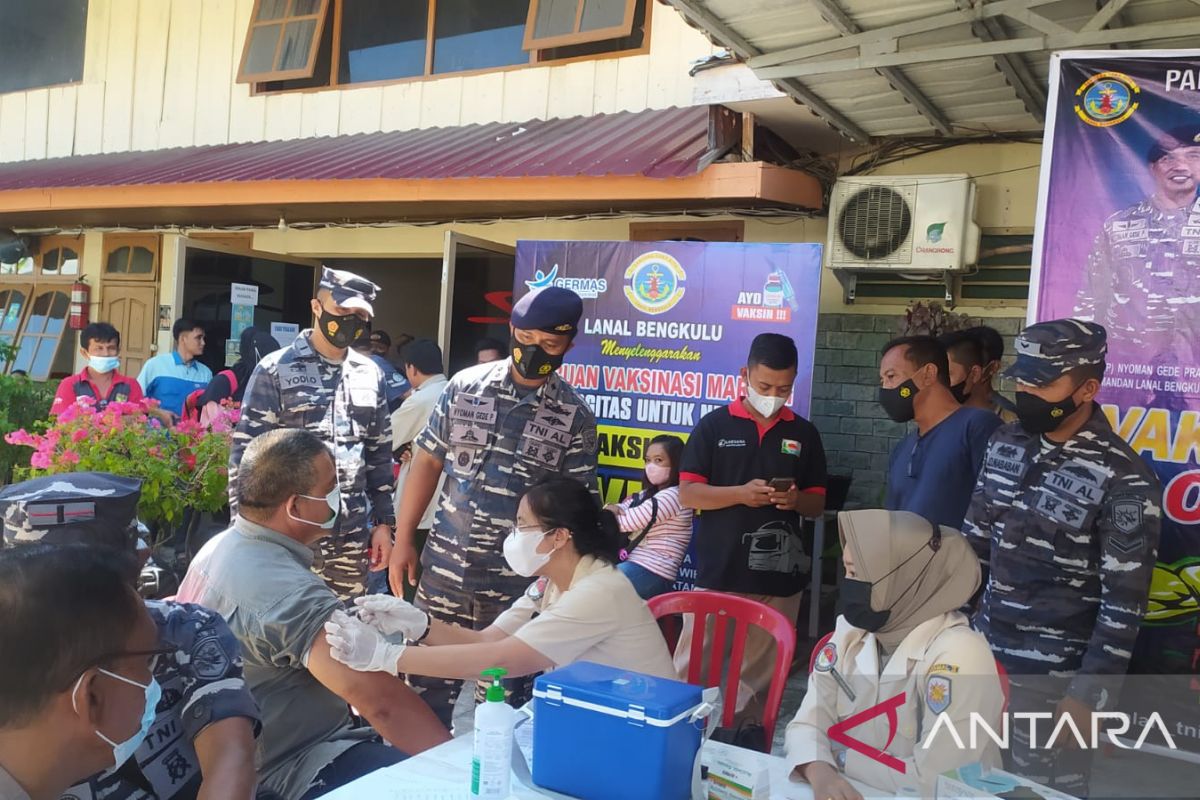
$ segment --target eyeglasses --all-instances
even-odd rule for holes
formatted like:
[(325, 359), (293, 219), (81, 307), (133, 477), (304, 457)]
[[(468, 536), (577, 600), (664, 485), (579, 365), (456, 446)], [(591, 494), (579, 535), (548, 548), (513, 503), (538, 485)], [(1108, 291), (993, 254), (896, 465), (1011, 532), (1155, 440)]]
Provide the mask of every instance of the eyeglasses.
[(171, 646), (163, 646), (161, 647), (144, 650), (125, 650), (115, 651), (103, 655), (95, 660), (92, 666), (96, 666), (122, 658), (135, 657), (155, 657), (167, 655), (175, 652), (178, 648)]

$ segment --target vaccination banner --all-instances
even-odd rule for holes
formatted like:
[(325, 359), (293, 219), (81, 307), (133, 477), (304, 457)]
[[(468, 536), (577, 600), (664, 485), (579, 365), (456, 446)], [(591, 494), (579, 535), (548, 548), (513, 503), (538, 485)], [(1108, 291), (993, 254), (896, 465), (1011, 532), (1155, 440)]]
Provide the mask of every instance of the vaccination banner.
[(1107, 52), (1056, 54), (1051, 67), (1051, 99), (1043, 154), (1031, 321), (1072, 316), (1097, 320), (1109, 331), (1109, 364), (1101, 401), (1114, 427), (1155, 469), (1164, 486), (1162, 537), (1148, 613), (1134, 658), (1133, 671), (1191, 675), (1193, 688), (1200, 692), (1200, 304), (1200, 83), (1200, 52)]
[(579, 335), (560, 373), (578, 390), (598, 418), (601, 488), (605, 503), (612, 503), (641, 488), (644, 452), (650, 440), (661, 433), (676, 433), (685, 438), (705, 414), (738, 398), (740, 374), (753, 338), (763, 332), (783, 333), (795, 340), (800, 357), (792, 408), (808, 417), (819, 298), (821, 245), (760, 243), (523, 241), (517, 243), (514, 298), (533, 288), (554, 285), (570, 288), (583, 298), (584, 312)]

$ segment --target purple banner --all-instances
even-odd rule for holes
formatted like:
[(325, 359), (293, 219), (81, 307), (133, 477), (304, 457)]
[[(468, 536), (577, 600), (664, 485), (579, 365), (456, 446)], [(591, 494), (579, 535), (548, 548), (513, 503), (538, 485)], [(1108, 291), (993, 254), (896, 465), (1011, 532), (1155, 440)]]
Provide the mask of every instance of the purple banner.
[(1200, 675), (1200, 363), (1200, 202), (1196, 199), (1200, 171), (1200, 53), (1063, 54), (1052, 63), (1052, 107), (1043, 153), (1039, 264), (1034, 317), (1039, 320), (1073, 316), (1097, 320), (1109, 331), (1109, 364), (1101, 400), (1114, 427), (1156, 470), (1164, 486), (1162, 538), (1148, 612), (1134, 660), (1134, 670)]
[(570, 288), (584, 298), (582, 329), (560, 373), (578, 389), (598, 417), (601, 481), (605, 502), (614, 502), (640, 488), (644, 447), (657, 434), (672, 432), (686, 436), (704, 414), (737, 398), (742, 391), (739, 378), (753, 337), (764, 332), (783, 333), (795, 339), (800, 356), (793, 408), (808, 417), (819, 297), (821, 245), (760, 243), (520, 241), (517, 246), (514, 297), (535, 287), (553, 284)]

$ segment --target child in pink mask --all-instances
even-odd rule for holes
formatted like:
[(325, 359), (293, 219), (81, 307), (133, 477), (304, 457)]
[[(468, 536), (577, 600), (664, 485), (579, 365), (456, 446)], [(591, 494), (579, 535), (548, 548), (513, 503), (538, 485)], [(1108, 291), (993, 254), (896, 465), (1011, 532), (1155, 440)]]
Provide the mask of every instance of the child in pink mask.
[(692, 537), (692, 510), (681, 506), (679, 498), (679, 466), (684, 442), (677, 436), (668, 434), (655, 437), (647, 448), (642, 491), (609, 508), (617, 517), (621, 529), (630, 539), (624, 558), (617, 568), (627, 576), (641, 597), (646, 599), (671, 591)]

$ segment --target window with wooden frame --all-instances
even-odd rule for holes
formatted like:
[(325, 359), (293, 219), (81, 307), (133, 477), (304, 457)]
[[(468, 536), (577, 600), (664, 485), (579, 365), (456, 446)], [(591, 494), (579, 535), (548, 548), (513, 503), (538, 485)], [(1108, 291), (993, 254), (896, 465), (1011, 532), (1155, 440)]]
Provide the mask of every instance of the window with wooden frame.
[[(307, 0), (314, 16), (324, 14), (304, 52), (311, 57), (305, 70), (287, 73), (253, 71), (249, 66), (266, 66), (270, 37), (258, 29), (271, 25), (277, 37), (282, 36), (280, 18), (260, 20), (260, 6), (272, 5), (265, 13), (290, 13), (289, 0), (256, 0), (238, 81), (255, 83), (259, 91), (280, 91), (391, 82), (543, 64), (567, 59), (644, 52), (650, 12), (647, 0), (569, 0), (571, 17), (568, 35), (541, 38), (532, 34), (538, 23), (538, 0), (320, 0)], [(543, 0), (541, 8), (555, 10), (556, 3)], [(269, 66), (277, 66), (279, 60), (273, 55)]]
[(523, 46), (527, 50), (553, 48), (621, 38), (630, 35), (634, 27), (636, 0), (529, 0), (529, 9)]
[(36, 293), (26, 315), (24, 324), (15, 342), (18, 348), (17, 354), (11, 363), (7, 365), (7, 371), (24, 371), (32, 380), (43, 381), (49, 378), (67, 329), (67, 317), (70, 299), (68, 287), (50, 287)]
[(156, 235), (132, 234), (114, 234), (104, 236), (104, 253), (103, 280), (153, 281), (157, 278), (159, 262), (160, 237)]
[[(32, 285), (26, 284), (2, 284), (0, 288), (0, 343), (11, 345), (16, 341), (22, 320), (29, 303)], [(0, 359), (0, 373), (7, 372), (9, 365), (8, 361)]]
[(35, 257), (39, 279), (51, 280), (57, 278), (73, 281), (80, 273), (80, 260), (83, 244), (83, 236), (47, 236), (39, 239), (37, 243), (38, 252)]
[(650, 222), (630, 222), (629, 227), (629, 240), (640, 242), (666, 241), (725, 242), (744, 242), (744, 220), (715, 220), (711, 221)]
[(238, 74), (238, 82), (253, 82), (309, 78), (313, 77), (319, 47), (325, 27), (330, 0), (255, 0)]

